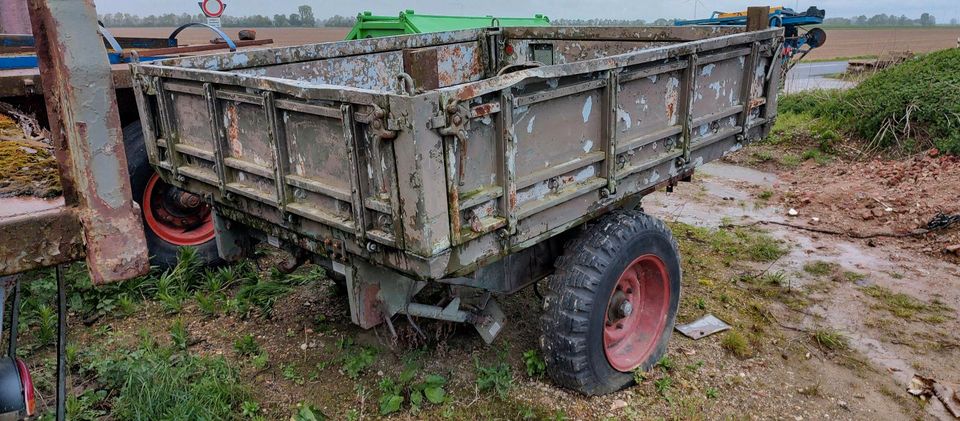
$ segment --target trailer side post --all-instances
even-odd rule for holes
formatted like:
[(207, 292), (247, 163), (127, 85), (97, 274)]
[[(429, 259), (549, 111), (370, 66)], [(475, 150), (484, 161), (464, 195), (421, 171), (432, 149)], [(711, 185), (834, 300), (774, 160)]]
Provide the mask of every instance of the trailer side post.
[(103, 44), (97, 31), (97, 15), (93, 3), (88, 1), (60, 1), (30, 0), (29, 9), (46, 100), (51, 135), (55, 142), (67, 204), (76, 206), (76, 213), (81, 221), (87, 251), (86, 258), (92, 280), (95, 284), (128, 279), (147, 273), (149, 265), (146, 243), (138, 208), (133, 202), (112, 75)]

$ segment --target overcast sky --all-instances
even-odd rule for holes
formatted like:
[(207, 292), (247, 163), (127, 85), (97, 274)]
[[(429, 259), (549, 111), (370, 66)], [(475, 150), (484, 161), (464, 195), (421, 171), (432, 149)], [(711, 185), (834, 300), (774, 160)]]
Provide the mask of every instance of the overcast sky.
[[(356, 15), (359, 11), (370, 10), (377, 14), (392, 15), (407, 7), (424, 14), (522, 16), (543, 13), (552, 18), (617, 18), (622, 19), (693, 18), (695, 10), (698, 18), (706, 17), (714, 10), (741, 10), (758, 2), (730, 0), (592, 0), (588, 1), (562, 0), (555, 1), (535, 0), (350, 0), (331, 1), (311, 0), (224, 0), (227, 5), (226, 14), (237, 15), (291, 13), (301, 4), (311, 5), (317, 18), (322, 18), (334, 15)], [(960, 16), (960, 0), (816, 0), (815, 6), (826, 9), (828, 17), (848, 17), (864, 14), (869, 16), (881, 13), (900, 15), (916, 18), (923, 12), (933, 13), (941, 24)], [(199, 13), (198, 0), (95, 0), (99, 13), (121, 12), (144, 15), (170, 13)], [(802, 3), (795, 0), (781, 0), (774, 3), (805, 10), (812, 3)]]

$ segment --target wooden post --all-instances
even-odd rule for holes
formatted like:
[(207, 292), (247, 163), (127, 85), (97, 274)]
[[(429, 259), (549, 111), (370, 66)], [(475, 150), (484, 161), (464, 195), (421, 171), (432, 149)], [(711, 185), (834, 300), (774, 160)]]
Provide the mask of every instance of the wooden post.
[(748, 7), (748, 16), (746, 28), (747, 32), (763, 30), (769, 28), (769, 18), (770, 10), (769, 6), (764, 6), (760, 7)]

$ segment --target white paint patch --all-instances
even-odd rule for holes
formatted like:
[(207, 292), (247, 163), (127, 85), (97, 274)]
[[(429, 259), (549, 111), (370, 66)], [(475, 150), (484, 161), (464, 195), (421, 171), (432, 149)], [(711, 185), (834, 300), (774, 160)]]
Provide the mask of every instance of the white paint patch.
[(709, 88), (715, 91), (715, 99), (719, 99), (721, 94), (722, 86), (721, 81), (716, 81), (718, 82), (710, 83)]
[(652, 82), (650, 83), (657, 83), (658, 77), (658, 75), (652, 75), (647, 78)]
[(547, 84), (550, 88), (555, 89), (558, 87), (559, 83), (559, 82), (558, 78), (552, 78), (547, 80)]
[(706, 65), (702, 67), (701, 74), (701, 76), (709, 76), (711, 75), (713, 70), (716, 66), (716, 65), (711, 63)]
[(532, 116), (528, 122), (526, 130), (528, 134), (533, 132), (534, 124), (535, 118), (536, 120), (536, 115)]
[(517, 192), (517, 206), (530, 200), (534, 200), (542, 198), (551, 192), (551, 190), (547, 184), (547, 182), (540, 182), (526, 190)]
[(583, 144), (583, 149), (585, 153), (589, 153), (592, 149), (593, 145), (593, 141), (589, 139), (586, 139)]
[(739, 65), (741, 69), (745, 66), (745, 56), (740, 56), (738, 60), (739, 60)]
[(579, 171), (574, 177), (574, 180), (578, 183), (584, 182), (595, 175), (596, 171), (594, 166), (589, 166)]
[(584, 123), (588, 122), (592, 109), (592, 105), (593, 101), (592, 98), (592, 94), (586, 99), (582, 109), (582, 118)]
[(624, 122), (623, 132), (632, 127), (632, 118), (630, 114), (622, 108), (618, 107), (617, 110), (618, 119)]
[(704, 163), (704, 158), (701, 156), (695, 160), (693, 164), (695, 167), (699, 167), (703, 165)]
[(650, 183), (655, 183), (660, 179), (660, 175), (658, 171), (657, 170), (653, 170), (651, 175), (649, 179), (650, 181)]

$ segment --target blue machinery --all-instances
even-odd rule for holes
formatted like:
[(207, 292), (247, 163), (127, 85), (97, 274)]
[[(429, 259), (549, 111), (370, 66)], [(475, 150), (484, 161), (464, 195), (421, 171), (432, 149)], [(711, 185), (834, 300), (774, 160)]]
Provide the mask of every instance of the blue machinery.
[[(204, 27), (212, 31), (224, 42), (231, 52), (236, 50), (237, 44), (221, 30), (203, 23), (194, 23), (184, 24), (173, 31), (168, 38), (117, 38), (102, 24), (98, 24), (98, 30), (104, 41), (110, 48), (107, 54), (111, 64), (128, 63), (132, 58), (134, 54), (123, 49), (142, 49), (140, 61), (149, 61), (166, 58), (166, 54), (175, 53), (179, 47), (177, 37), (180, 32), (189, 27)], [(0, 34), (0, 53), (10, 49), (14, 52), (21, 51), (25, 54), (0, 55), (0, 70), (31, 68), (37, 67), (38, 63), (37, 56), (32, 51), (35, 42), (32, 35), (8, 35)], [(157, 49), (153, 54), (150, 49)], [(160, 51), (164, 54), (154, 54)]]
[[(798, 60), (803, 58), (809, 51), (825, 44), (826, 40), (826, 32), (819, 28), (813, 28), (801, 34), (801, 26), (822, 24), (825, 16), (825, 10), (811, 7), (804, 12), (797, 12), (792, 9), (783, 7), (772, 7), (769, 16), (769, 23), (771, 27), (783, 27), (785, 31), (785, 43), (784, 56), (790, 58), (799, 55)], [(707, 26), (743, 26), (747, 24), (747, 12), (713, 12), (710, 18), (694, 20), (679, 20), (675, 22), (676, 26), (702, 25)], [(803, 45), (810, 48), (802, 49)]]

